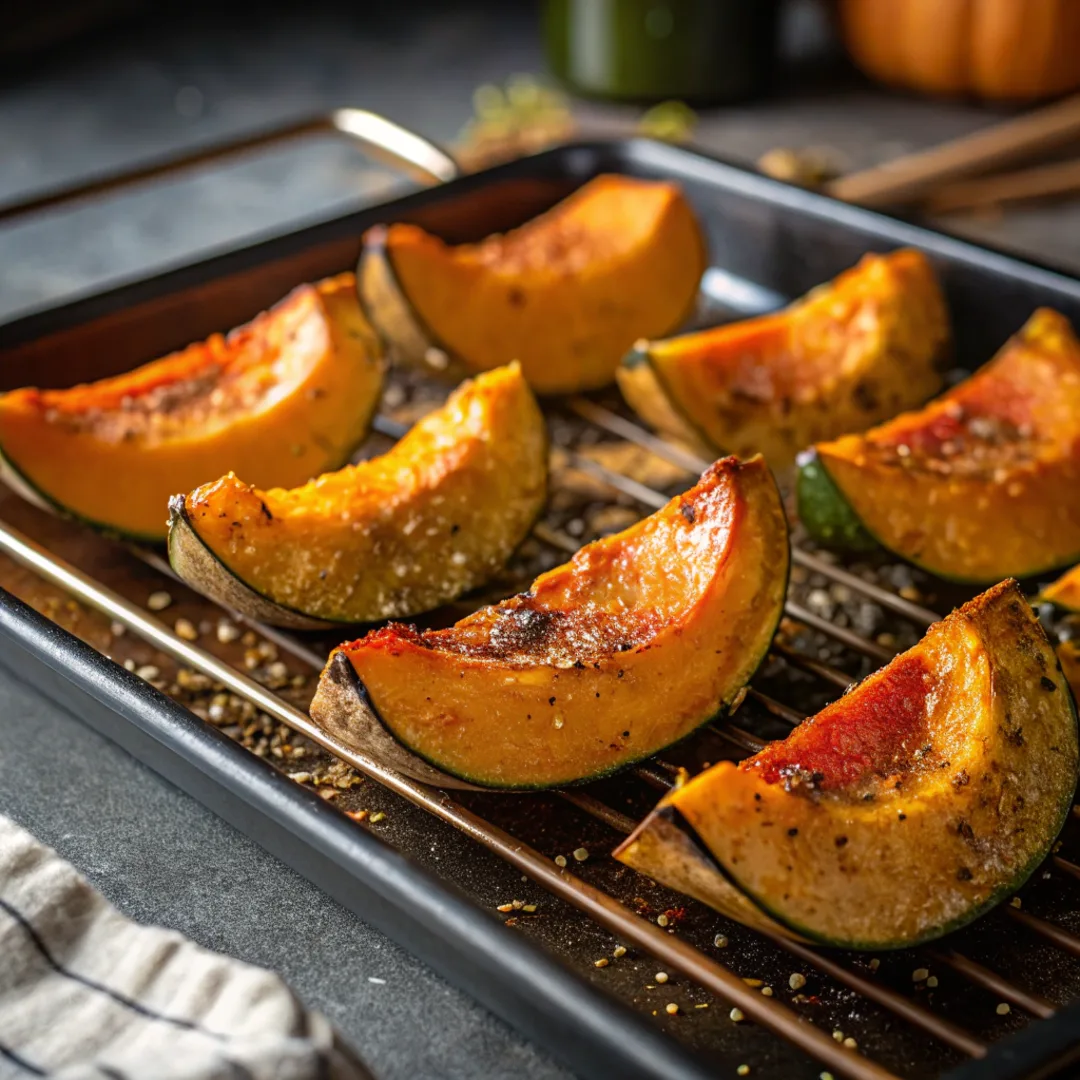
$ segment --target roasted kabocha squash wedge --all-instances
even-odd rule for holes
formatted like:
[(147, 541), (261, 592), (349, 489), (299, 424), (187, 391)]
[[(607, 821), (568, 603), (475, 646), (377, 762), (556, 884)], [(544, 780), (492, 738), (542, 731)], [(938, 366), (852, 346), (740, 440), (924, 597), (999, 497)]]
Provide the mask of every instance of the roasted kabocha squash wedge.
[[(967, 923), (1021, 885), (1045, 857), (1069, 814), (1077, 779), (1078, 740), (1074, 699), (1049, 642), (1015, 581), (1006, 580), (931, 627), (922, 641), (790, 734), (743, 763), (722, 762), (670, 793), (616, 852), (616, 857), (660, 881), (668, 882), (738, 918), (729, 901), (733, 891), (741, 892), (773, 926), (803, 938), (846, 948), (892, 949), (927, 941)], [(681, 846), (661, 842), (672, 829), (683, 834)]]
[(489, 580), (526, 536), (543, 508), (547, 484), (547, 436), (543, 417), (516, 363), (484, 374), (458, 388), (443, 406), (421, 420), (386, 455), (323, 475), (298, 488), (261, 491), (232, 474), (172, 499), (169, 550), (173, 570), (197, 589), (239, 611), (274, 625), (308, 628), (404, 617), (430, 610)]
[(311, 710), (312, 718), (331, 735), (421, 779), (446, 784), (522, 790), (571, 784), (612, 772), (676, 742), (735, 702), (768, 649), (784, 603), (789, 555), (787, 525), (775, 483), (761, 456), (744, 462), (728, 457), (709, 467), (695, 487), (629, 529), (586, 546), (566, 564), (538, 577), (530, 590), (468, 616), (449, 629), (423, 632), (396, 623), (336, 649), (323, 673)]
[(658, 430), (710, 457), (719, 451), (746, 456), (760, 451), (775, 469), (792, 465), (798, 452), (814, 442), (864, 430), (903, 411), (923, 404), (942, 389), (941, 365), (952, 340), (944, 300), (930, 261), (917, 250), (905, 249), (886, 255), (867, 255), (854, 267), (781, 312), (659, 341), (640, 341), (624, 360), (616, 376), (624, 396), (641, 418)]
[(119, 534), (149, 541), (166, 538), (169, 496), (233, 467), (258, 484), (295, 485), (346, 462), (365, 437), (382, 391), (383, 367), (380, 343), (357, 305), (354, 275), (346, 274), (316, 284), (300, 286), (273, 308), (225, 336), (218, 335), (123, 375), (62, 390), (19, 389), (0, 396), (0, 449), (4, 479), (29, 500)]
[(842, 549), (870, 548), (878, 545), (948, 580), (984, 584), (1007, 577), (1026, 578), (1080, 558), (1080, 344), (1066, 318), (1051, 310), (1040, 308), (987, 366), (918, 412), (907, 413), (866, 433), (818, 444), (801, 458), (797, 487), (799, 515), (811, 536), (820, 543)]
[(605, 174), (594, 179), (552, 209), (509, 233), (493, 235), (478, 243), (451, 246), (416, 225), (377, 226), (366, 234), (359, 272), (360, 298), (371, 320), (388, 341), (395, 358), (461, 375), (519, 360), (531, 386), (541, 394), (572, 392), (610, 384), (623, 354), (638, 337), (663, 335), (676, 329), (692, 312), (706, 259), (703, 233), (678, 185)]

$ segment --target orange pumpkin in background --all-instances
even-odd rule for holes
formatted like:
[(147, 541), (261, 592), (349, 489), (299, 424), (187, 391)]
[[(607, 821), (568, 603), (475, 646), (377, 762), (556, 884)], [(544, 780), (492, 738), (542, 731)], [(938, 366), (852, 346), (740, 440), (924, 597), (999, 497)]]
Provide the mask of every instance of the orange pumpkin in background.
[(839, 0), (839, 17), (846, 46), (854, 62), (869, 76), (887, 84), (932, 94), (969, 95), (992, 100), (1030, 101), (1059, 95), (1080, 87), (1080, 4), (1075, 0)]

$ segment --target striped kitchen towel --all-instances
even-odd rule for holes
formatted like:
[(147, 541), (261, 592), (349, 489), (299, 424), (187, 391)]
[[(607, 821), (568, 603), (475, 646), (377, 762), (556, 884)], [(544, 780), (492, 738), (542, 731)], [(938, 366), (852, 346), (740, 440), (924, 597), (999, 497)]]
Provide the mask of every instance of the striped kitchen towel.
[(9, 820), (0, 815), (0, 1078), (54, 1077), (69, 1080), (370, 1080), (371, 1075), (343, 1043), (323, 1016), (305, 1010), (288, 987), (272, 973), (201, 948), (174, 931), (138, 925), (120, 914), (65, 861)]

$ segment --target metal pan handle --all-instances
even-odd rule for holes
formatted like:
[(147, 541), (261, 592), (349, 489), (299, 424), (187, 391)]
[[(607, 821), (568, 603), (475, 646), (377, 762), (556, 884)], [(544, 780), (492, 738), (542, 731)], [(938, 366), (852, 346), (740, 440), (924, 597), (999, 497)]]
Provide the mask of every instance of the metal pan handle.
[(63, 205), (95, 197), (129, 185), (167, 175), (222, 158), (234, 156), (302, 136), (323, 132), (339, 133), (355, 141), (373, 157), (423, 183), (434, 184), (448, 181), (459, 175), (459, 167), (449, 153), (424, 137), (373, 112), (354, 108), (340, 108), (327, 113), (276, 126), (191, 151), (70, 185), (62, 185), (27, 199), (0, 204), (0, 223)]

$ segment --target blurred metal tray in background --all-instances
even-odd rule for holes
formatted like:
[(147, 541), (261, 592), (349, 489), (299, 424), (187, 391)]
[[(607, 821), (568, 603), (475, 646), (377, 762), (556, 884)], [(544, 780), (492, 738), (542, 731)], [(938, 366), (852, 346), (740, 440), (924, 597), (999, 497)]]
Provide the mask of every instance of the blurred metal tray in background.
[[(682, 768), (752, 752), (912, 641), (963, 594), (913, 570), (871, 560), (843, 568), (797, 539), (787, 617), (769, 661), (733, 722), (715, 726), (635, 771), (572, 792), (535, 795), (442, 794), (329, 742), (303, 712), (333, 639), (234, 626), (237, 620), (171, 579), (159, 552), (132, 548), (48, 515), (0, 489), (0, 630), (6, 638), (0, 661), (74, 711), (441, 971), (583, 1075), (605, 1077), (727, 1076), (745, 1062), (756, 1076), (1048, 1076), (1080, 1052), (1080, 879), (1075, 826), (1020, 898), (933, 947), (869, 957), (778, 942), (742, 928), (613, 862), (607, 854)], [(713, 266), (704, 278), (700, 319), (714, 322), (773, 308), (853, 264), (865, 252), (914, 244), (930, 254), (946, 288), (955, 325), (958, 369), (977, 368), (1040, 304), (1056, 307), (1080, 326), (1080, 282), (1007, 256), (766, 179), (687, 150), (638, 140), (562, 147), (0, 326), (1, 386), (62, 386), (124, 370), (248, 318), (298, 283), (354, 266), (363, 229), (381, 220), (413, 221), (457, 242), (522, 223), (601, 171), (679, 180), (708, 230)], [(547, 404), (553, 447), (553, 493), (547, 516), (499, 581), (427, 620), (442, 623), (516, 589), (594, 536), (620, 528), (689, 484), (704, 464), (648, 434), (610, 393)], [(397, 373), (365, 453), (378, 452), (448, 391), (436, 382)], [(436, 150), (391, 139), (392, 154), (443, 180), (453, 165)], [(68, 200), (70, 191), (0, 210), (0, 220)], [(343, 109), (317, 128), (349, 113), (374, 142), (394, 133)], [(165, 589), (173, 602), (150, 615), (148, 596)], [(913, 982), (912, 971), (926, 967), (937, 983)], [(94, 194), (120, 187), (116, 178), (101, 178)], [(173, 167), (164, 162), (141, 172), (147, 179)]]

